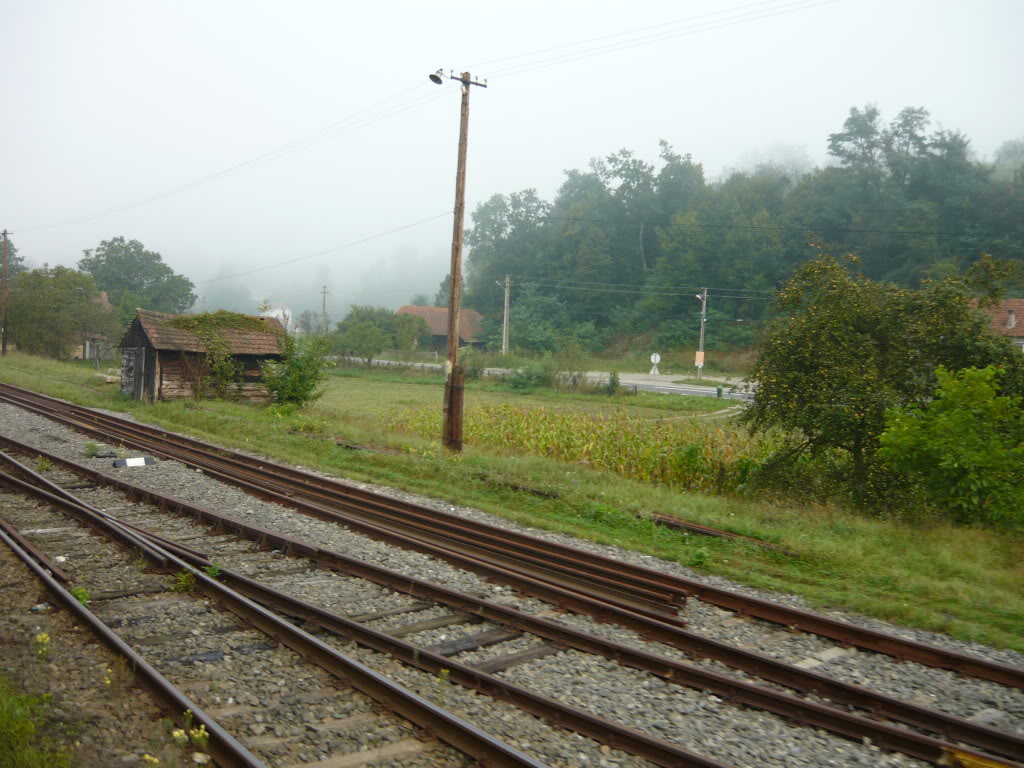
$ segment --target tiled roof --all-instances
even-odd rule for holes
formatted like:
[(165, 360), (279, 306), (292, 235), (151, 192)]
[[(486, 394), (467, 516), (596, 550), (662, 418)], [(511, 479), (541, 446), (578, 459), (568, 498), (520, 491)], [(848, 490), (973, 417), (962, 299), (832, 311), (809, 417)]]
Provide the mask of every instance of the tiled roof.
[[(163, 313), (137, 308), (137, 317), (147, 337), (156, 349), (195, 352), (206, 351), (199, 338), (191, 332), (171, 326), (167, 322), (180, 315)], [(260, 317), (267, 327), (266, 331), (223, 329), (221, 334), (227, 343), (230, 355), (280, 355), (282, 351), (278, 341), (284, 334), (284, 329), (275, 317)]]
[[(447, 336), (448, 308), (443, 307), (404, 306), (398, 309), (395, 314), (417, 316), (425, 320), (430, 330), (431, 335)], [(478, 311), (470, 309), (459, 309), (459, 337), (466, 342), (480, 342), (482, 317)]]
[(988, 307), (980, 310), (990, 318), (990, 327), (996, 333), (1012, 337), (1024, 337), (1024, 299), (1018, 298), (1004, 299), (996, 309)]

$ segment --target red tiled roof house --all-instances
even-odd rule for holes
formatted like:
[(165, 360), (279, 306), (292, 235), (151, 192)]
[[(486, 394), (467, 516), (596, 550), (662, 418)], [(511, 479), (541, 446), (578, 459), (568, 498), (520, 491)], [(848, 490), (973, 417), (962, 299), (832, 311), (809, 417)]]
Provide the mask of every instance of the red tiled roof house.
[[(431, 349), (442, 350), (447, 348), (448, 307), (403, 306), (396, 310), (395, 315), (408, 315), (422, 318), (427, 323), (431, 336)], [(468, 346), (479, 347), (483, 346), (482, 333), (482, 315), (477, 311), (470, 309), (459, 309), (459, 346)]]
[(1009, 337), (1014, 344), (1024, 350), (1024, 298), (1013, 298), (1003, 300), (998, 307), (980, 310), (990, 318), (990, 327), (995, 333)]
[[(122, 355), (121, 392), (139, 400), (153, 401), (197, 397), (197, 371), (204, 369), (206, 349), (197, 334), (169, 324), (177, 315), (139, 309), (121, 343)], [(261, 317), (265, 330), (223, 328), (218, 331), (232, 359), (241, 364), (242, 380), (232, 391), (241, 399), (256, 402), (270, 400), (270, 394), (262, 383), (261, 362), (281, 359), (284, 329), (275, 317)]]

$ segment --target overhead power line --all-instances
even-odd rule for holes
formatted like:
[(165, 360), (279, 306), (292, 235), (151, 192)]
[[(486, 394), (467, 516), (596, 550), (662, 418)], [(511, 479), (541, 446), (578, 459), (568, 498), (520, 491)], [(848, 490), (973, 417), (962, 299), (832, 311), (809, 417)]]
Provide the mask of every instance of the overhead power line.
[(355, 112), (344, 118), (304, 136), (268, 150), (217, 171), (123, 205), (95, 213), (54, 222), (20, 228), (26, 232), (39, 231), (67, 225), (86, 222), (131, 210), (174, 195), (182, 193), (231, 175), (247, 168), (277, 159), (291, 153), (344, 135), (444, 97), (446, 93), (433, 91), (381, 109), (381, 106), (421, 87), (417, 85)]
[[(823, 227), (814, 225), (798, 226), (750, 225), (715, 223), (704, 223), (692, 222), (687, 225), (702, 228), (752, 230), (785, 231), (808, 232), (828, 232), (874, 234), (889, 234), (927, 236), (964, 236), (970, 234), (983, 234), (987, 233), (970, 232), (904, 230), (852, 228)], [(624, 226), (627, 222), (610, 219), (579, 217), (537, 216), (536, 219), (571, 222), (609, 224), (616, 226)]]
[[(531, 58), (537, 55), (563, 49), (578, 49), (582, 45), (609, 40), (614, 43), (577, 50), (539, 61), (532, 61), (498, 70), (494, 76), (505, 76), (647, 44), (682, 35), (696, 33), (832, 3), (840, 0), (787, 0), (764, 0), (757, 2), (697, 15), (530, 52), (495, 59), (485, 63)], [(214, 172), (122, 205), (82, 216), (18, 228), (25, 233), (86, 222), (131, 210), (212, 182), (261, 163), (270, 161), (304, 148), (329, 140), (399, 114), (442, 97), (443, 93), (430, 93), (396, 105), (391, 103), (422, 86), (418, 84), (407, 88), (297, 139), (290, 141)], [(619, 39), (651, 30), (661, 30), (649, 35)]]
[(228, 275), (225, 275), (196, 282), (195, 285), (200, 285), (243, 276), (295, 263), (359, 245), (442, 218), (452, 214), (450, 210), (443, 213), (401, 226), (354, 241), (330, 247), (318, 252), (304, 256), (291, 259)]
[[(620, 283), (609, 283), (590, 281), (582, 281), (559, 278), (546, 278), (524, 275), (511, 275), (509, 276), (521, 281), (541, 281), (555, 283), (564, 283), (604, 287), (625, 287)], [(737, 291), (748, 291), (756, 293), (773, 293), (775, 291), (759, 289), (729, 288), (708, 288), (708, 290)], [(687, 292), (698, 291), (704, 289), (701, 287), (692, 287), (673, 285), (659, 287), (662, 289), (675, 290)]]
[(516, 59), (524, 59), (543, 54), (566, 49), (575, 48), (592, 43), (619, 38), (656, 29), (661, 29), (683, 23), (716, 16), (753, 7), (776, 4), (781, 0), (761, 0), (761, 1), (702, 14), (657, 23), (590, 38), (568, 42), (547, 47), (520, 54), (508, 55), (480, 62), (471, 67), (472, 70), (482, 70), (491, 65)]
[[(799, 0), (759, 11), (748, 11), (729, 17), (703, 22), (679, 29), (671, 30), (593, 47), (588, 49), (557, 55), (535, 62), (525, 62), (521, 65), (514, 65), (494, 71), (490, 75), (490, 79), (505, 77), (521, 74), (539, 69), (655, 43), (680, 37), (716, 30), (722, 28), (801, 11), (838, 2), (840, 0), (817, 0), (813, 2), (806, 0)], [(740, 6), (736, 10), (752, 7), (761, 4), (756, 3), (749, 6)], [(673, 25), (681, 22), (667, 22), (666, 25)]]
[[(552, 285), (541, 282), (528, 280), (519, 280), (517, 285), (534, 285), (542, 287), (591, 292), (628, 294), (650, 296), (690, 296), (694, 295), (692, 290), (670, 292), (653, 289), (633, 288), (624, 287), (616, 288), (607, 288), (583, 286)], [(714, 298), (735, 298), (747, 300), (758, 300), (767, 301), (771, 300), (772, 296), (722, 296), (715, 293)]]

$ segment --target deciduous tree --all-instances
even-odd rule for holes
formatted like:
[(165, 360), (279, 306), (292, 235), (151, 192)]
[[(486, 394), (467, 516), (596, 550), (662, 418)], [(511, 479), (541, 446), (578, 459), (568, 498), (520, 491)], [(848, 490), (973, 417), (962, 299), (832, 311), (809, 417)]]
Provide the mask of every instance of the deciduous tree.
[(73, 348), (82, 343), (87, 336), (95, 334), (112, 338), (118, 335), (117, 316), (110, 306), (102, 302), (99, 290), (91, 276), (62, 266), (44, 268), (23, 272), (16, 276), (10, 287), (9, 327), (12, 340), (20, 351), (62, 359), (70, 356)]
[(1009, 394), (1024, 394), (1024, 356), (1005, 338), (990, 331), (988, 319), (972, 308), (972, 290), (963, 279), (946, 279), (916, 291), (875, 281), (855, 273), (830, 256), (821, 256), (800, 267), (778, 294), (776, 305), (782, 316), (771, 324), (764, 337), (752, 377), (756, 384), (756, 399), (743, 418), (755, 431), (776, 427), (801, 435), (800, 447), (814, 449), (835, 448), (849, 455), (854, 481), (862, 486), (866, 480), (868, 466), (876, 451), (887, 409), (914, 404), (922, 406), (934, 397), (936, 368), (943, 366), (951, 370), (998, 365), (1006, 369), (1004, 384)]
[[(94, 249), (87, 249), (78, 264), (80, 270), (92, 275), (99, 289), (108, 293), (111, 304), (121, 308), (124, 316), (125, 298), (129, 299), (148, 309), (176, 313), (185, 311), (195, 303), (194, 285), (186, 276), (175, 273), (163, 260), (159, 253), (146, 250), (142, 243), (119, 236), (102, 242)], [(134, 314), (134, 307), (130, 307), (130, 315)]]

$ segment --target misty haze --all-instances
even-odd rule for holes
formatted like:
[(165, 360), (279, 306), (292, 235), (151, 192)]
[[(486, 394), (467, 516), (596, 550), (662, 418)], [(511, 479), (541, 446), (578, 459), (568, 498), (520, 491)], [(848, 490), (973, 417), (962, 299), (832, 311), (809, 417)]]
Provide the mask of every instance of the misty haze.
[(502, 0), (474, 4), (253, 0), (0, 0), (4, 78), (0, 202), (0, 768), (372, 768), (726, 768), (1024, 766), (1024, 508), (1024, 2), (1014, 0)]

